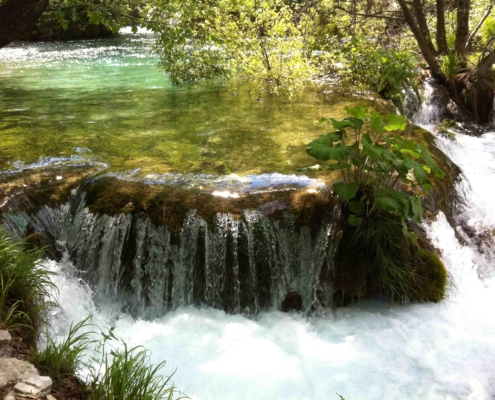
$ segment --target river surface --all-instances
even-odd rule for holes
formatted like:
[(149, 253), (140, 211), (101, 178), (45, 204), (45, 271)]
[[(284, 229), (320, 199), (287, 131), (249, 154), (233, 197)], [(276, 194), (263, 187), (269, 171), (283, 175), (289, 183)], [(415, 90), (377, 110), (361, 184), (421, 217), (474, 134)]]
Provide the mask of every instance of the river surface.
[(237, 89), (220, 84), (173, 87), (157, 65), (158, 61), (151, 51), (155, 38), (148, 34), (124, 34), (117, 38), (89, 41), (22, 44), (5, 48), (0, 54), (0, 170), (39, 162), (48, 157), (73, 157), (106, 163), (113, 172), (133, 172), (143, 176), (170, 173), (191, 174), (240, 175), (271, 173), (293, 174), (299, 168), (313, 165), (315, 161), (305, 154), (305, 146), (314, 138), (329, 130), (314, 123), (322, 116), (345, 117), (344, 106), (362, 103), (358, 98), (320, 95), (308, 91), (292, 102), (278, 97), (264, 96), (260, 99), (249, 93), (246, 86)]
[[(444, 216), (440, 214), (435, 221), (425, 224), (428, 235), (441, 253), (450, 275), (449, 298), (440, 304), (393, 305), (375, 302), (361, 302), (352, 308), (331, 311), (316, 320), (278, 312), (264, 312), (254, 319), (210, 309), (181, 308), (151, 321), (134, 319), (107, 306), (103, 308), (94, 303), (91, 290), (80, 280), (73, 278), (73, 268), (68, 260), (47, 263), (47, 267), (59, 273), (56, 282), (60, 290), (56, 295), (61, 307), (50, 316), (56, 334), (63, 338), (70, 324), (91, 315), (103, 331), (115, 325), (115, 334), (133, 346), (142, 345), (151, 351), (153, 361), (167, 360), (163, 375), (173, 374), (174, 384), (194, 400), (338, 400), (337, 392), (347, 400), (420, 399), (458, 399), (487, 400), (495, 398), (495, 298), (491, 236), (482, 245), (469, 237), (461, 244)], [(311, 165), (311, 160), (304, 157), (303, 146), (319, 130), (312, 123), (319, 115), (338, 114), (339, 101), (308, 94), (291, 105), (274, 99), (257, 102), (248, 96), (240, 98), (219, 85), (198, 88), (172, 88), (154, 65), (154, 59), (139, 52), (131, 43), (150, 43), (151, 38), (125, 36), (110, 41), (31, 45), (8, 48), (0, 57), (1, 164), (3, 168), (39, 161), (40, 157), (79, 156), (106, 163), (116, 172), (141, 168), (144, 174), (172, 172), (215, 173), (216, 163), (223, 163), (225, 168), (221, 173), (292, 173), (295, 166)], [(495, 210), (492, 199), (495, 194), (495, 133), (489, 133), (478, 139), (458, 134), (455, 142), (439, 137), (439, 146), (462, 168), (464, 179), (457, 189), (466, 202), (458, 217), (478, 233), (491, 232), (495, 226)], [(212, 165), (206, 166), (210, 156), (202, 152), (213, 153)]]

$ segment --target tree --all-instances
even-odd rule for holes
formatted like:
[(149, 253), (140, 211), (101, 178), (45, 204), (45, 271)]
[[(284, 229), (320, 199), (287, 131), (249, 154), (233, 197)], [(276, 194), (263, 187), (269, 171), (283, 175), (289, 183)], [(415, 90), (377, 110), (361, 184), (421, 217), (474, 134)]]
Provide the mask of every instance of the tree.
[(115, 34), (121, 26), (129, 25), (136, 26), (141, 23), (140, 7), (143, 3), (139, 0), (4, 0), (0, 1), (0, 48), (22, 37), (22, 35), (30, 31), (41, 20), (59, 26), (63, 29), (67, 29), (70, 23), (81, 19), (85, 25), (102, 25)]
[(19, 37), (25, 32), (31, 29), (35, 24), (48, 6), (50, 0), (6, 0), (2, 3), (0, 3), (0, 49)]
[[(489, 16), (493, 8), (493, 1), (489, 3), (486, 12), (470, 34), (470, 16), (476, 2), (469, 0), (457, 0), (456, 12), (455, 39), (453, 46), (448, 46), (446, 38), (445, 7), (445, 0), (440, 0), (436, 2), (436, 47), (432, 40), (426, 19), (428, 5), (425, 0), (415, 0), (411, 3), (401, 0), (397, 0), (404, 16), (415, 38), (423, 56), (431, 71), (433, 76), (446, 86), (454, 100), (469, 113), (474, 121), (483, 123), (487, 122), (491, 113), (494, 97), (493, 80), (491, 76), (492, 68), (495, 63), (495, 39), (488, 43), (479, 53), (478, 61), (472, 65), (469, 65), (469, 54), (475, 35)], [(449, 56), (457, 61), (455, 70), (442, 68), (442, 60)]]

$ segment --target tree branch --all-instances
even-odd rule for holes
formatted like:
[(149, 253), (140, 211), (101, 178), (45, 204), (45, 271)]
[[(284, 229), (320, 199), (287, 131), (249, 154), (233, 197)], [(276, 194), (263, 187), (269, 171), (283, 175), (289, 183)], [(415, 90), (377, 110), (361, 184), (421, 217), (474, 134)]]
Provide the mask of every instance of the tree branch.
[(478, 23), (475, 28), (470, 35), (467, 41), (466, 48), (469, 50), (472, 46), (473, 41), (480, 28), (481, 28), (485, 21), (490, 15), (493, 8), (493, 2), (491, 2), (486, 12), (482, 18)]
[(482, 59), (474, 73), (477, 77), (481, 78), (487, 74), (495, 63), (495, 49), (493, 49), (486, 57)]
[(434, 76), (441, 76), (440, 66), (438, 62), (434, 53), (430, 49), (418, 26), (417, 26), (405, 0), (397, 0), (402, 10), (404, 16), (411, 30), (412, 31), (419, 46), (422, 54), (428, 65), (431, 69)]
[(417, 22), (420, 30), (425, 40), (427, 45), (432, 53), (436, 54), (436, 51), (433, 45), (429, 29), (423, 9), (422, 0), (413, 0), (413, 7)]
[[(402, 21), (406, 20), (403, 18), (390, 16), (382, 15), (382, 13), (369, 14), (363, 13), (352, 12), (352, 11), (338, 5), (335, 5), (334, 7), (351, 15), (359, 16), (368, 18), (387, 19)], [(388, 11), (391, 13), (396, 12), (394, 11)]]

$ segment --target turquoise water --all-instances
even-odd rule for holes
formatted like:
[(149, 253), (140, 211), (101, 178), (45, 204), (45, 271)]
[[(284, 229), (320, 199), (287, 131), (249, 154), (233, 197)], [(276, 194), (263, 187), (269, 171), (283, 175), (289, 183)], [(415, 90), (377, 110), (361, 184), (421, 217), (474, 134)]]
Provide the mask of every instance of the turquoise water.
[[(10, 46), (0, 51), (0, 170), (38, 162), (47, 157), (78, 157), (107, 164), (112, 172), (136, 171), (139, 176), (169, 173), (225, 175), (232, 174), (241, 175), (271, 173), (294, 174), (298, 168), (313, 165), (315, 161), (305, 154), (306, 143), (330, 129), (314, 124), (322, 116), (342, 117), (344, 105), (363, 103), (363, 99), (323, 95), (308, 91), (291, 102), (279, 97), (266, 97), (259, 100), (244, 85), (240, 90), (220, 84), (174, 87), (157, 66), (158, 59), (151, 53), (154, 37), (146, 34), (124, 34), (116, 38), (90, 41), (42, 43), (26, 43)], [(321, 175), (310, 171), (311, 176)]]

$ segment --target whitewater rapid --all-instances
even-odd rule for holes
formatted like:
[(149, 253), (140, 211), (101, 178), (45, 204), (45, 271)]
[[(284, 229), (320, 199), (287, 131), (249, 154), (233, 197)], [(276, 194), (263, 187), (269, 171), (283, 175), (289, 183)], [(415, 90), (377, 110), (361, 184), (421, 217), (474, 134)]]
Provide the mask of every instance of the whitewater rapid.
[[(48, 263), (47, 267), (60, 273), (55, 282), (60, 290), (56, 296), (61, 308), (53, 313), (51, 321), (58, 335), (62, 338), (71, 322), (79, 321), (92, 314), (95, 322), (104, 331), (115, 325), (115, 334), (133, 346), (141, 345), (150, 350), (154, 362), (167, 360), (164, 376), (174, 373), (173, 383), (194, 400), (322, 400), (339, 399), (337, 392), (347, 400), (402, 399), (458, 399), (487, 400), (495, 398), (495, 289), (490, 271), (494, 269), (490, 251), (481, 254), (476, 246), (460, 244), (445, 217), (441, 213), (436, 220), (425, 225), (429, 237), (441, 253), (450, 275), (449, 298), (441, 304), (421, 304), (398, 306), (375, 302), (361, 302), (352, 308), (338, 310), (318, 319), (308, 319), (298, 315), (275, 312), (263, 313), (255, 320), (213, 309), (182, 308), (152, 321), (137, 320), (125, 315), (120, 315), (110, 308), (100, 309), (93, 303), (91, 290), (80, 280), (73, 279), (73, 267), (66, 261)], [(466, 201), (460, 217), (478, 232), (491, 231), (495, 226), (495, 209), (492, 204), (495, 193), (495, 133), (489, 133), (478, 139), (458, 134), (455, 142), (439, 137), (439, 145), (462, 169), (464, 178), (458, 189)]]

